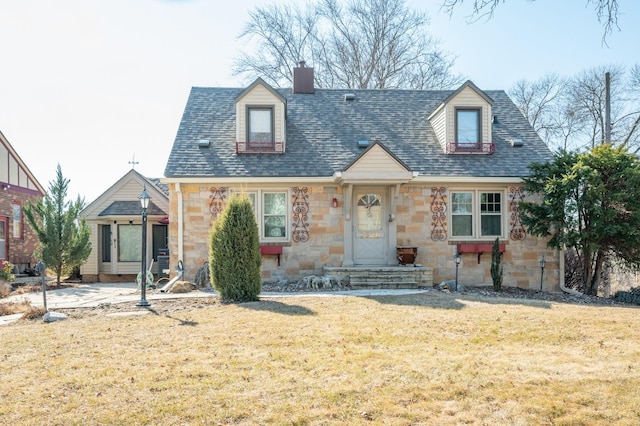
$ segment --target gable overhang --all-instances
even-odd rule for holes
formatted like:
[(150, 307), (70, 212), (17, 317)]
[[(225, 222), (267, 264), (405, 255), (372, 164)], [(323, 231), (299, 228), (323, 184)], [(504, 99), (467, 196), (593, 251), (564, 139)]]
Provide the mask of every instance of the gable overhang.
[(479, 96), (490, 105), (493, 105), (493, 99), (489, 97), (486, 93), (477, 87), (471, 80), (468, 80), (464, 83), (456, 90), (446, 98), (444, 99), (443, 103), (445, 104), (449, 102), (464, 90), (467, 88), (469, 88), (475, 92)]
[(430, 184), (434, 183), (459, 184), (487, 185), (496, 184), (521, 184), (523, 181), (521, 177), (489, 177), (467, 176), (449, 176), (445, 175), (441, 176), (419, 175), (414, 178), (414, 183), (421, 183)]
[(406, 183), (414, 179), (417, 175), (407, 165), (385, 146), (381, 142), (376, 140), (376, 141), (355, 158), (340, 172), (334, 173), (334, 181), (342, 185), (346, 184), (371, 185), (394, 185)]
[(428, 117), (429, 121), (430, 120), (449, 103), (464, 90), (469, 87), (472, 90), (489, 105), (492, 106), (494, 102), (492, 98), (488, 96), (485, 92), (478, 88), (471, 80), (467, 80), (466, 82), (444, 99), (432, 113)]
[(404, 184), (412, 181), (416, 176), (412, 173), (401, 175), (388, 175), (386, 174), (382, 177), (372, 177), (364, 175), (352, 174), (348, 174), (346, 175), (340, 172), (336, 172), (333, 177), (333, 181), (341, 185), (393, 185)]
[(254, 82), (245, 89), (235, 98), (235, 102), (237, 103), (255, 88), (259, 85), (263, 86), (267, 90), (275, 97), (279, 100), (284, 104), (286, 104), (286, 98), (272, 87), (272, 86), (267, 83), (261, 78), (257, 78)]
[(130, 194), (122, 195), (120, 193), (127, 184), (131, 182), (135, 182), (140, 185), (141, 189), (146, 186), (147, 191), (152, 198), (159, 207), (164, 210), (168, 210), (169, 198), (151, 179), (147, 178), (135, 170), (131, 169), (103, 193), (85, 207), (79, 214), (80, 217), (87, 219), (91, 217), (98, 217), (106, 205), (110, 205), (115, 201), (133, 201), (139, 205), (139, 201), (136, 194), (134, 198)]
[[(22, 184), (22, 182), (17, 183), (11, 182), (10, 175), (7, 179), (7, 184), (14, 185), (14, 191), (23, 192), (30, 195), (43, 196), (46, 194), (46, 190), (39, 182), (34, 175), (2, 132), (0, 130), (0, 144), (6, 148), (9, 156), (16, 162), (19, 168), (23, 170), (28, 180), (27, 185)], [(29, 188), (29, 181), (35, 188)]]
[(281, 177), (275, 176), (231, 177), (219, 177), (208, 175), (206, 176), (174, 177), (166, 177), (161, 179), (161, 182), (168, 184), (176, 184), (231, 185), (298, 185), (302, 182), (311, 184), (334, 183), (334, 176), (316, 176), (312, 177), (304, 176), (295, 176)]

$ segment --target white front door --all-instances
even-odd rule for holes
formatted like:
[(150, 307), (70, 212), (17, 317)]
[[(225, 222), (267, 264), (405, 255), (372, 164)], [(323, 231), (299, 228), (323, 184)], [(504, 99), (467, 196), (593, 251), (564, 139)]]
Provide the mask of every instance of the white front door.
[(388, 231), (386, 189), (382, 188), (364, 187), (354, 188), (354, 210), (355, 210), (353, 227), (354, 235), (354, 262), (358, 265), (387, 265)]

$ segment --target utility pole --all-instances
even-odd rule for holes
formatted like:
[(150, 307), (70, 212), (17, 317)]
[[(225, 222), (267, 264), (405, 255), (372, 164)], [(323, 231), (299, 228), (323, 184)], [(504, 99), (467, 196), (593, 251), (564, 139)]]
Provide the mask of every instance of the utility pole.
[(611, 104), (610, 89), (611, 83), (610, 72), (606, 72), (605, 75), (605, 128), (604, 143), (611, 143)]

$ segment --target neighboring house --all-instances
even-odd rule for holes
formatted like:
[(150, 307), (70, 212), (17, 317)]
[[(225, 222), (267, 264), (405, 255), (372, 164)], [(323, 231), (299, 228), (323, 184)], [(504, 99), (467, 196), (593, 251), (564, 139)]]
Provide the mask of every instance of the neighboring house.
[(149, 179), (132, 169), (95, 200), (82, 210), (80, 217), (85, 219), (91, 231), (92, 252), (80, 270), (83, 282), (106, 282), (133, 281), (141, 270), (142, 224), (142, 210), (139, 197), (145, 187), (151, 198), (147, 212), (147, 270), (151, 264), (154, 275), (160, 272), (158, 266), (158, 254), (161, 249), (167, 250), (169, 201), (166, 184), (160, 183), (159, 179)]
[[(207, 262), (209, 228), (229, 198), (239, 193), (247, 193), (253, 201), (261, 235), (262, 273), (263, 280), (296, 280), (309, 275), (336, 274), (364, 286), (368, 274), (382, 274), (369, 280), (372, 286), (390, 280), (392, 271), (419, 271), (418, 285), (429, 285), (456, 277), (455, 253), (462, 253), (458, 276), (463, 284), (491, 284), (491, 247), (496, 238), (500, 239), (504, 272), (504, 285), (534, 288), (540, 287), (539, 257), (545, 255), (544, 289), (558, 289), (561, 254), (546, 248), (546, 242), (527, 233), (520, 221), (518, 205), (529, 196), (522, 191), (521, 177), (528, 175), (528, 164), (550, 160), (553, 155), (503, 90), (482, 91), (469, 80), (454, 91), (314, 89), (313, 69), (302, 66), (293, 70), (293, 89), (275, 89), (259, 78), (247, 88), (192, 88), (165, 171), (163, 182), (169, 183), (170, 213), (169, 239), (172, 269), (182, 259), (186, 278), (191, 280), (199, 267)], [(398, 266), (403, 251), (417, 249), (417, 267)], [(412, 285), (402, 281), (394, 286)]]
[(0, 265), (7, 261), (15, 265), (14, 272), (22, 273), (28, 268), (32, 268), (39, 259), (35, 258), (39, 242), (35, 234), (25, 220), (22, 208), (32, 202), (37, 202), (43, 198), (46, 191), (31, 172), (8, 141), (0, 131)]

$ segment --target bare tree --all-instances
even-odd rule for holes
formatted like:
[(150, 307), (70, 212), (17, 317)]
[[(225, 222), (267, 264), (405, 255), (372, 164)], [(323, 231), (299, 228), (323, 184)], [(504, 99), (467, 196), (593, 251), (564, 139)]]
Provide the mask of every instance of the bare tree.
[(246, 75), (253, 79), (259, 76), (271, 83), (278, 85), (283, 82), (291, 82), (292, 69), (298, 62), (304, 58), (308, 61), (313, 60), (313, 48), (318, 17), (312, 10), (304, 11), (299, 8), (285, 5), (270, 5), (263, 7), (258, 7), (253, 11), (249, 12), (250, 19), (238, 38), (257, 39), (257, 44), (251, 53), (244, 52), (234, 61), (233, 75)]
[(590, 148), (606, 142), (606, 119), (605, 115), (606, 95), (605, 76), (607, 72), (611, 74), (611, 142), (617, 145), (622, 145), (637, 153), (640, 149), (640, 103), (638, 95), (640, 91), (640, 66), (636, 65), (627, 74), (622, 66), (600, 66), (587, 69), (572, 77), (562, 78), (552, 75), (548, 75), (535, 82), (519, 81), (509, 92), (515, 103), (551, 148), (575, 149)]
[(510, 91), (510, 94), (523, 114), (531, 124), (536, 132), (545, 140), (555, 137), (562, 126), (561, 122), (556, 120), (557, 112), (555, 107), (558, 103), (561, 96), (564, 84), (564, 80), (555, 74), (547, 74), (539, 80), (532, 82), (524, 80), (518, 81)]
[[(618, 17), (620, 14), (618, 0), (586, 0), (587, 5), (592, 5), (596, 14), (598, 21), (603, 25), (603, 36), (602, 40), (606, 45), (606, 37), (615, 29), (619, 29), (618, 22)], [(476, 20), (482, 18), (490, 19), (499, 5), (504, 3), (508, 0), (471, 0), (472, 8), (471, 19)], [(442, 0), (442, 9), (451, 16), (456, 6), (462, 4), (466, 0)], [(527, 0), (534, 3), (537, 0)]]
[(328, 88), (373, 88), (448, 89), (460, 84), (464, 78), (453, 73), (454, 58), (439, 47), (440, 43), (426, 32), (428, 21), (427, 15), (407, 10), (404, 0), (351, 0), (344, 8), (335, 0), (320, 0), (315, 4), (304, 10), (284, 5), (261, 7), (250, 13), (250, 21), (239, 37), (258, 42), (254, 54), (243, 53), (235, 62), (233, 73), (251, 79), (260, 76), (272, 84), (279, 86), (291, 84), (291, 68), (302, 59), (315, 68), (316, 86)]

